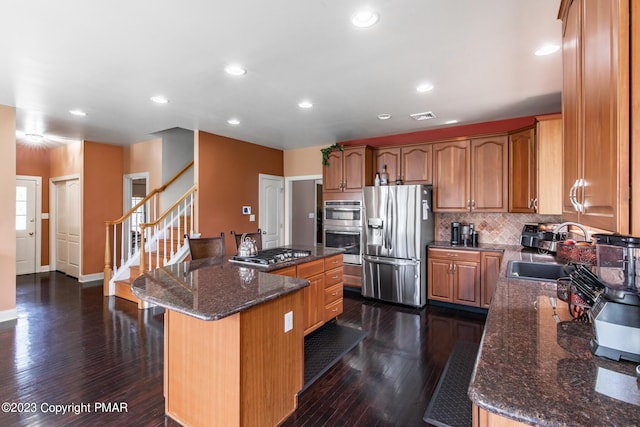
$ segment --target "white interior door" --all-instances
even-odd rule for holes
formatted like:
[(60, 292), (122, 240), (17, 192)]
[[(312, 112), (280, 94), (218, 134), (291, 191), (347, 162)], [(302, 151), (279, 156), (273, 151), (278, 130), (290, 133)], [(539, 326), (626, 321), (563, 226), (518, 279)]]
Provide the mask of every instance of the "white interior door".
[(60, 271), (73, 277), (79, 277), (80, 271), (80, 237), (81, 225), (80, 202), (80, 186), (78, 179), (55, 182), (55, 238), (56, 270)]
[(267, 249), (277, 247), (283, 245), (283, 240), (284, 226), (283, 222), (284, 214), (284, 178), (275, 176), (260, 174), (259, 178), (260, 182), (259, 197), (259, 226), (262, 231), (262, 243), (263, 249)]
[(36, 253), (37, 239), (41, 238), (37, 232), (36, 221), (37, 181), (32, 179), (16, 179), (16, 275), (36, 273)]

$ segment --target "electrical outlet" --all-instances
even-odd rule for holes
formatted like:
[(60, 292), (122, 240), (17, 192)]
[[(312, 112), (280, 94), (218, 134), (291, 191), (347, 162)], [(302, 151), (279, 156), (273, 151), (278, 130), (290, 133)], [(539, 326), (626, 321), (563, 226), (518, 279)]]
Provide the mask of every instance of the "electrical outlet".
[(284, 314), (284, 331), (285, 333), (291, 331), (293, 328), (293, 313), (294, 312), (290, 311)]

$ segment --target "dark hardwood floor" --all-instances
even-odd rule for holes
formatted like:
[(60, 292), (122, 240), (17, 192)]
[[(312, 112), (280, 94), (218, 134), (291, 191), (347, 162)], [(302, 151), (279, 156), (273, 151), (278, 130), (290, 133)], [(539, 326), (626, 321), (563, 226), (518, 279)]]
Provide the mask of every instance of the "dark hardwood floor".
[[(99, 425), (174, 426), (178, 424), (164, 416), (163, 379), (163, 311), (159, 309), (139, 311), (135, 304), (113, 297), (103, 298), (101, 286), (80, 285), (77, 281), (59, 273), (17, 276), (17, 321), (0, 323), (0, 402), (9, 402), (10, 411), (0, 410), (0, 426), (95, 426)], [(431, 306), (418, 310), (362, 299), (357, 293), (345, 292), (344, 311), (338, 322), (370, 331), (368, 336), (353, 350), (299, 396), (299, 408), (282, 426), (425, 426), (422, 417), (452, 348), (458, 338), (479, 343), (485, 315)], [(107, 404), (114, 405), (123, 412), (114, 412)], [(55, 414), (56, 405), (67, 412)]]

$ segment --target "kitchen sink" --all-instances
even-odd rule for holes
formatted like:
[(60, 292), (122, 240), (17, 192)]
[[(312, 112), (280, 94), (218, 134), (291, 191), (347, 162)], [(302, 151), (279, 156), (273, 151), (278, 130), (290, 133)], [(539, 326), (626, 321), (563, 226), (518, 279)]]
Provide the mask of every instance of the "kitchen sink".
[(515, 278), (529, 280), (554, 281), (561, 277), (567, 277), (569, 273), (565, 264), (519, 261), (510, 261), (508, 265), (506, 274), (507, 278)]

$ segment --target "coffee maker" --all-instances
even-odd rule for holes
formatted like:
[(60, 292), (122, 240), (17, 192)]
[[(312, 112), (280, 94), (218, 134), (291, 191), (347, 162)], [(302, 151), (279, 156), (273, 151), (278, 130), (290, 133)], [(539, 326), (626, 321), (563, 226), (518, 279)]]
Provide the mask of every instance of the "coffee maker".
[(590, 343), (590, 349), (593, 354), (615, 360), (623, 359), (635, 362), (640, 362), (640, 237), (602, 234), (595, 234), (597, 259), (598, 277), (605, 286), (604, 292), (600, 294), (589, 313), (590, 320), (593, 325), (594, 337)]

